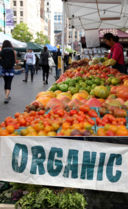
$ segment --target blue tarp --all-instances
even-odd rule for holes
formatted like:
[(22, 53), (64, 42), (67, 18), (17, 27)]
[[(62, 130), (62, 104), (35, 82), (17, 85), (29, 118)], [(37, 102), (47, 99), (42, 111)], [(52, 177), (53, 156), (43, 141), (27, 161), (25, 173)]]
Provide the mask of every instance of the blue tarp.
[(57, 50), (57, 48), (49, 44), (46, 44), (46, 48), (47, 47), (49, 51), (54, 52), (58, 51)]

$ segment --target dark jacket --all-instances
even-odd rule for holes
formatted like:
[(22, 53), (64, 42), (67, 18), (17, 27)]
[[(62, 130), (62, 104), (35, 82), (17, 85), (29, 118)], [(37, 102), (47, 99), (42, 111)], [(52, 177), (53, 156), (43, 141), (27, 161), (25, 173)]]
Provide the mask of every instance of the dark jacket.
[(58, 57), (61, 56), (61, 52), (59, 51), (55, 53), (57, 54), (54, 55), (54, 58), (53, 58), (56, 65), (57, 67), (58, 63)]
[(41, 58), (40, 63), (40, 64), (45, 66), (49, 66), (49, 60), (48, 62), (49, 54), (48, 52), (42, 52), (41, 55), (40, 60)]

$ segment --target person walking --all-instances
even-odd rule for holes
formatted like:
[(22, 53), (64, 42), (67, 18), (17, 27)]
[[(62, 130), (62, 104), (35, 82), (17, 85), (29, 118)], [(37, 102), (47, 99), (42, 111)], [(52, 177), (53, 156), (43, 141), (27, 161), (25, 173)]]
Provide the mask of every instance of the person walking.
[(61, 52), (59, 47), (58, 50), (54, 56), (54, 60), (56, 67), (56, 77), (55, 78), (56, 80), (59, 79), (61, 70)]
[(6, 40), (3, 43), (1, 52), (0, 53), (0, 64), (2, 67), (2, 74), (4, 79), (5, 87), (4, 85), (5, 93), (5, 98), (4, 102), (5, 104), (9, 103), (10, 99), (11, 99), (10, 94), (12, 81), (14, 76), (14, 66), (16, 62), (16, 55), (12, 45), (10, 41)]
[(40, 59), (41, 59), (40, 62), (42, 67), (43, 75), (43, 81), (44, 85), (47, 84), (48, 84), (49, 72), (49, 55), (47, 47), (45, 46), (43, 51), (42, 51)]
[(34, 66), (36, 62), (36, 58), (34, 52), (33, 53), (32, 49), (29, 49), (25, 55), (25, 58), (24, 58), (26, 62), (25, 71), (25, 80), (24, 78), (23, 82), (27, 82), (28, 80), (28, 74), (30, 70), (31, 73), (31, 82), (33, 82), (34, 72)]

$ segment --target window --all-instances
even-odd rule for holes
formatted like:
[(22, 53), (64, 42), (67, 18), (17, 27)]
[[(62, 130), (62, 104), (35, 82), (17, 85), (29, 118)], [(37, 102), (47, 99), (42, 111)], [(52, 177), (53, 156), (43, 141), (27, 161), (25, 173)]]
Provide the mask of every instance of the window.
[(23, 19), (20, 19), (20, 23), (24, 22), (23, 21)]
[(23, 11), (20, 11), (20, 16), (23, 16)]
[(77, 31), (75, 31), (75, 39), (77, 39)]
[(47, 2), (47, 6), (49, 6), (49, 2)]
[(20, 1), (20, 5), (22, 8), (23, 4), (23, 1)]
[(57, 20), (57, 15), (55, 15), (54, 18), (54, 20)]
[(14, 6), (18, 5), (16, 3), (18, 2), (14, 1), (13, 2), (13, 6)]
[(14, 12), (14, 16), (17, 16), (17, 12), (15, 10)]

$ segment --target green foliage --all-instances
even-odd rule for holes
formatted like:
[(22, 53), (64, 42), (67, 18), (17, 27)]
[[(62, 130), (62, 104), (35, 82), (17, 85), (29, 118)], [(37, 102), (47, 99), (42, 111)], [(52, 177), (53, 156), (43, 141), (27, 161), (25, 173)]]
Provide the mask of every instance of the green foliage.
[(22, 23), (18, 24), (17, 24), (14, 29), (12, 33), (13, 38), (14, 38), (21, 41), (26, 42), (30, 42), (33, 38), (32, 32), (31, 34), (29, 31), (29, 29), (27, 25), (28, 24)]
[(34, 208), (33, 205), (35, 204), (36, 196), (36, 192), (31, 192), (29, 193), (22, 198), (17, 202), (15, 206), (16, 208), (17, 209), (20, 207), (23, 209), (30, 209)]
[(21, 209), (44, 209), (48, 208), (61, 209), (85, 209), (86, 203), (86, 202), (83, 195), (76, 192), (66, 191), (67, 192), (56, 193), (55, 194), (53, 190), (46, 188), (44, 188), (39, 191), (41, 192), (31, 192), (27, 194), (18, 201), (15, 206), (16, 206), (16, 209), (18, 209), (18, 207), (21, 207)]
[(10, 183), (10, 184), (15, 192), (15, 190), (29, 191), (27, 192), (29, 192), (33, 191), (34, 192), (38, 191), (43, 188), (43, 186), (37, 185), (30, 185), (26, 184), (14, 183)]
[(59, 208), (62, 209), (73, 209), (71, 208), (76, 209), (85, 209), (86, 203), (84, 196), (76, 192), (74, 193), (69, 193), (65, 192), (67, 193), (62, 193), (59, 197)]
[(35, 43), (45, 45), (50, 43), (48, 37), (47, 36), (42, 33), (44, 32), (37, 32), (36, 36), (37, 36), (35, 40)]
[(43, 209), (43, 208), (45, 209), (46, 207), (48, 208), (52, 208), (57, 206), (57, 197), (53, 192), (53, 191), (47, 188), (43, 189), (39, 192), (39, 193), (36, 198), (36, 202), (34, 206), (34, 208), (38, 208), (41, 209), (39, 208)]

